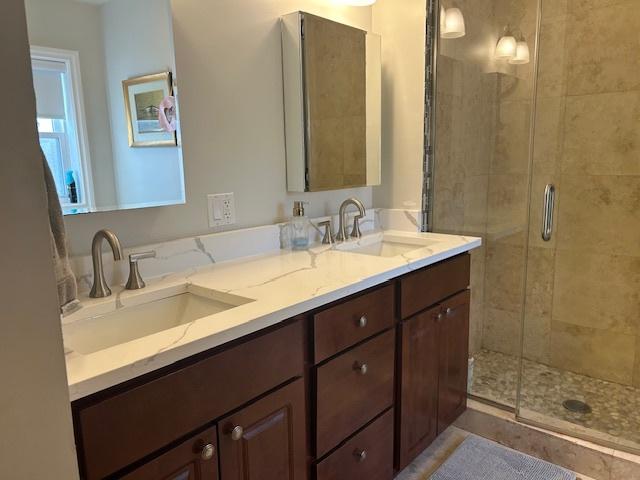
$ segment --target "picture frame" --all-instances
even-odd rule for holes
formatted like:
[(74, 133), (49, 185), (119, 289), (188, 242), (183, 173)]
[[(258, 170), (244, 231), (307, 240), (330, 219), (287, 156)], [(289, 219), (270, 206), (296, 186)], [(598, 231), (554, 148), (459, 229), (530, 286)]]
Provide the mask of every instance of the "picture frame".
[(129, 142), (129, 147), (177, 147), (177, 136), (175, 131), (170, 132), (162, 128), (158, 117), (160, 104), (164, 99), (173, 95), (173, 85), (171, 72), (162, 72), (160, 73), (140, 76), (127, 79), (122, 82)]

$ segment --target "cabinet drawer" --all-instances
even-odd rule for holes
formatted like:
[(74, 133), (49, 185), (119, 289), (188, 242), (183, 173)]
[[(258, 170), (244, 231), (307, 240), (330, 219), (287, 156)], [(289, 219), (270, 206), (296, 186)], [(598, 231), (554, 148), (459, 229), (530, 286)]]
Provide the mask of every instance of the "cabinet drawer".
[(357, 434), (329, 456), (317, 465), (317, 480), (334, 480), (355, 479), (378, 480), (391, 480), (393, 476), (393, 410), (389, 410), (362, 431)]
[(434, 265), (425, 268), (404, 277), (400, 280), (401, 288), (400, 303), (401, 317), (405, 319), (425, 309), (446, 298), (467, 288), (470, 280), (470, 257), (467, 253), (458, 256)]
[(324, 310), (314, 316), (314, 328), (315, 362), (318, 363), (335, 354), (351, 346), (392, 326), (394, 321), (394, 293), (392, 284)]
[(85, 478), (89, 480), (100, 479), (171, 443), (178, 438), (208, 423), (289, 379), (301, 375), (303, 371), (303, 324), (299, 321), (223, 351), (196, 363), (84, 408), (79, 408), (76, 413), (76, 425), (82, 440), (81, 452)]
[(123, 477), (122, 480), (194, 480), (199, 479), (218, 480), (218, 460), (216, 427), (208, 429), (201, 434), (193, 437), (153, 460)]
[(390, 330), (343, 354), (317, 369), (317, 424), (316, 449), (317, 457), (321, 456), (393, 404), (395, 331)]

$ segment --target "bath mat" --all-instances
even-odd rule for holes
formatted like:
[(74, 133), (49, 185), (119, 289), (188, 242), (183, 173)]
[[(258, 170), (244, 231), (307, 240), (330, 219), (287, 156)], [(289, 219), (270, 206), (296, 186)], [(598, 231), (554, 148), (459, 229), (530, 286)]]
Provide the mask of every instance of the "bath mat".
[(576, 476), (571, 472), (555, 465), (504, 447), (495, 443), (476, 436), (471, 436), (466, 439), (435, 473), (430, 480), (576, 480)]

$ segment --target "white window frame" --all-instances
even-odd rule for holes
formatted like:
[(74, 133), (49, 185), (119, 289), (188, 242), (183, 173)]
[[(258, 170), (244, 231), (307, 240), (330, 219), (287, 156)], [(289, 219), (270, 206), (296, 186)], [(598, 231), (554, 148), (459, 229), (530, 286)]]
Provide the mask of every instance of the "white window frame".
[(80, 164), (82, 169), (80, 182), (84, 201), (79, 204), (63, 205), (63, 209), (86, 209), (90, 211), (95, 211), (95, 199), (93, 187), (93, 178), (89, 148), (89, 144), (85, 114), (83, 92), (80, 68), (80, 59), (77, 51), (37, 46), (31, 46), (31, 58), (35, 60), (52, 61), (65, 63), (68, 74), (64, 76), (65, 95), (74, 108), (69, 108), (65, 101), (66, 118), (74, 127), (76, 132), (75, 139), (69, 138), (70, 142), (77, 142), (74, 146), (79, 155)]

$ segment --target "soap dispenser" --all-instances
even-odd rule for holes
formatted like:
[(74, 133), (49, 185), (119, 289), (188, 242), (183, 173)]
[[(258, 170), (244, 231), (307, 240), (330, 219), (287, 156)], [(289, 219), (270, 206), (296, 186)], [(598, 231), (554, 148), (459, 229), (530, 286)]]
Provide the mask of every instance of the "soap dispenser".
[(291, 237), (291, 245), (293, 250), (302, 250), (307, 248), (309, 244), (309, 220), (305, 215), (304, 204), (307, 202), (298, 201), (294, 201), (293, 214), (290, 225)]

